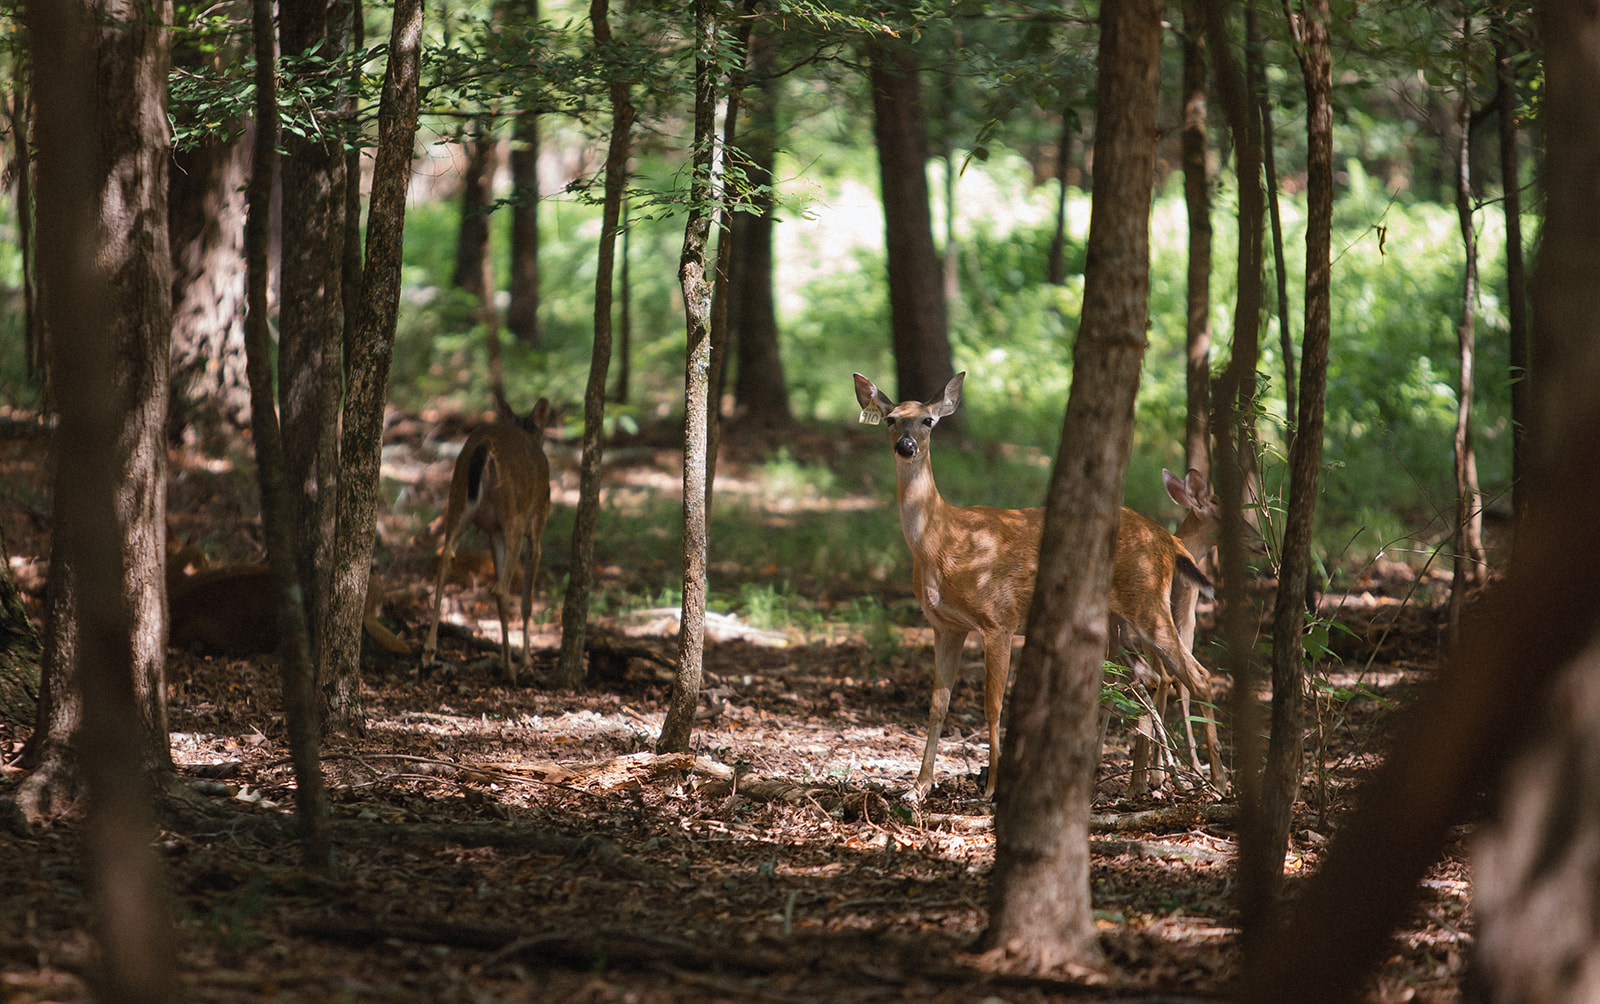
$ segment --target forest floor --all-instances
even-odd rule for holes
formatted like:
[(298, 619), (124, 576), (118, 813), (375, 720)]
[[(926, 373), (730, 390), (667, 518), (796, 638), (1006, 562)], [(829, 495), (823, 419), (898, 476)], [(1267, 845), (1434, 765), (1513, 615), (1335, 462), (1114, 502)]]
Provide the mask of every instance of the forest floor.
[[(291, 830), (293, 791), (275, 661), (171, 653), (168, 682), (173, 758), (204, 804), (168, 816), (159, 837), (176, 923), (182, 1001), (1023, 1001), (1221, 996), (1237, 962), (1231, 870), (1238, 840), (1225, 801), (1198, 793), (1127, 799), (1127, 727), (1112, 725), (1099, 777), (1092, 854), (1093, 907), (1109, 966), (1095, 978), (1019, 978), (995, 972), (969, 950), (986, 925), (994, 820), (976, 775), (987, 760), (980, 699), (981, 651), (969, 646), (931, 797), (915, 809), (899, 800), (921, 761), (932, 656), (926, 629), (904, 626), (891, 646), (838, 631), (752, 631), (732, 620), (715, 623), (706, 651), (703, 710), (692, 757), (653, 756), (676, 646), (672, 616), (663, 614), (596, 624), (599, 657), (581, 693), (544, 688), (559, 637), (551, 625), (534, 635), (534, 671), (513, 687), (499, 679), (496, 656), (464, 631), (441, 642), (446, 671), (419, 678), (416, 660), (373, 659), (363, 678), (368, 734), (324, 743), (339, 867), (331, 877), (306, 872)], [(1323, 607), (1347, 626), (1339, 662), (1318, 671), (1356, 697), (1317, 706), (1318, 729), (1286, 866), (1289, 892), (1315, 868), (1359, 781), (1380, 758), (1394, 717), (1435, 665), (1440, 619), (1430, 606), (1396, 599), (1412, 585), (1370, 578)], [(95, 952), (73, 828), (0, 830), (0, 998), (7, 1002), (86, 1001)], [(1373, 1001), (1456, 1001), (1471, 934), (1465, 832), (1458, 832), (1369, 989)], [(0, 507), (19, 585), (39, 603), (48, 524), (45, 436), (21, 422), (0, 422)], [(248, 539), (254, 500), (209, 489), (202, 503), (191, 485), (217, 462), (175, 449), (172, 496), (185, 499), (184, 538)], [(416, 648), (428, 625), (430, 541), (397, 545), (384, 617)], [(497, 635), (492, 598), (469, 577), (446, 608), (483, 638)], [(0, 800), (15, 783), (24, 726), (0, 720)], [(640, 475), (675, 472), (671, 448), (622, 451)], [(422, 422), (398, 422), (387, 464), (409, 455)], [(443, 497), (449, 462), (424, 467), (418, 488)], [(737, 478), (749, 455), (730, 442), (718, 476)], [(1126, 813), (1173, 806), (1164, 823)]]

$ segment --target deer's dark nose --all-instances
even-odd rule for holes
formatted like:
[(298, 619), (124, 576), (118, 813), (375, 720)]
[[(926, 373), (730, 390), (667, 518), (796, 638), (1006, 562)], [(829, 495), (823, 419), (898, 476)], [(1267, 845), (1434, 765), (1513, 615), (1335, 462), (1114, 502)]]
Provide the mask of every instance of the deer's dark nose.
[(917, 445), (913, 438), (907, 434), (897, 439), (894, 445), (895, 452), (900, 456), (907, 459), (913, 459), (917, 454)]

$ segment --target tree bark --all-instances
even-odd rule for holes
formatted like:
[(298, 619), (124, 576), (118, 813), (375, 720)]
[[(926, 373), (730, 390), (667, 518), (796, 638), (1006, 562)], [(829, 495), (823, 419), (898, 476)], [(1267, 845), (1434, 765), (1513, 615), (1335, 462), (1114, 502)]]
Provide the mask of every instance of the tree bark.
[(1057, 183), (1054, 227), (1047, 257), (1047, 281), (1053, 285), (1064, 284), (1066, 276), (1066, 220), (1068, 173), (1076, 133), (1074, 115), (1064, 112), (1061, 116), (1061, 126), (1055, 158), (1055, 169)]
[[(1452, 441), (1456, 494), (1452, 588), (1449, 603), (1449, 634), (1452, 645), (1459, 641), (1460, 620), (1469, 588), (1481, 582), (1487, 568), (1482, 536), (1483, 521), (1472, 429), (1472, 414), (1475, 359), (1475, 315), (1478, 292), (1478, 248), (1472, 213), (1470, 66), (1464, 66), (1457, 111), (1458, 132), (1456, 206), (1463, 245), (1464, 271), (1460, 320), (1457, 327), (1458, 347), (1458, 376), (1456, 422)], [(1464, 14), (1462, 22), (1463, 45), (1470, 38), (1471, 18)]]
[(718, 27), (714, 0), (695, 0), (695, 138), (689, 210), (679, 271), (687, 318), (685, 377), (685, 434), (683, 485), (682, 594), (677, 667), (665, 719), (656, 747), (656, 753), (688, 752), (703, 671), (704, 622), (707, 585), (706, 570), (708, 549), (707, 474), (707, 414), (711, 351), (710, 313), (712, 301), (712, 276), (708, 273), (706, 247), (715, 210), (712, 183), (716, 97), (715, 91)]
[(1210, 359), (1211, 339), (1209, 286), (1212, 270), (1212, 233), (1209, 172), (1207, 160), (1207, 65), (1201, 0), (1183, 0), (1183, 117), (1181, 144), (1188, 231), (1186, 342), (1186, 392), (1185, 454), (1187, 467), (1199, 471), (1210, 480)]
[(1102, 661), (1107, 647), (1109, 583), (1148, 317), (1149, 207), (1154, 166), (1162, 6), (1157, 0), (1133, 0), (1101, 7), (1096, 163), (1084, 304), (1075, 351), (1073, 382), (1049, 494), (1039, 562), (1040, 573), (1010, 707), (997, 793), (996, 850), (989, 925), (981, 944), (1030, 968), (1097, 967), (1103, 962), (1090, 913), (1088, 823), (1098, 749), (1097, 711)]
[(85, 789), (84, 866), (100, 951), (100, 999), (136, 1002), (166, 1001), (172, 992), (172, 940), (159, 863), (154, 856), (153, 774), (170, 768), (164, 700), (165, 430), (171, 326), (171, 261), (167, 232), (167, 161), (166, 77), (170, 58), (171, 3), (95, 2), (28, 5), (38, 117), (38, 261), (45, 295), (42, 304), (59, 404), (44, 705), (26, 759), (37, 768), (16, 793), (25, 814), (70, 789), (72, 771), (81, 771)]
[[(165, 83), (170, 37), (145, 22), (171, 10), (161, 4), (134, 9), (94, 2), (82, 8), (91, 19), (107, 26), (89, 39), (59, 33), (80, 30), (72, 13), (51, 17), (56, 45), (86, 45), (90, 64), (103, 61), (105, 78), (92, 113), (45, 122), (42, 112), (37, 127), (40, 147), (52, 150), (44, 165), (92, 157), (92, 179), (38, 177), (40, 206), (58, 214), (39, 230), (39, 259), (52, 373), (67, 365), (76, 377), (84, 363), (73, 348), (55, 342), (57, 327), (68, 324), (69, 337), (100, 338), (98, 324), (107, 329), (111, 389), (97, 420), (95, 450), (82, 456), (68, 440), (56, 440), (56, 505), (78, 501), (71, 480), (97, 464), (113, 478), (121, 499), (113, 522), (94, 530), (111, 532), (109, 548), (93, 555), (117, 555), (123, 582), (115, 607), (128, 627), (120, 660), (130, 674), (138, 726), (119, 755), (150, 771), (170, 768), (164, 695), (165, 623), (164, 586), (166, 469), (165, 433), (171, 318), (171, 264), (166, 225), (168, 145), (165, 126)], [(81, 667), (103, 639), (85, 635), (85, 587), (74, 564), (77, 531), (59, 510), (46, 603), (45, 659), (38, 724), (24, 760), (37, 774), (23, 784), (33, 811), (42, 819), (68, 808), (76, 790), (66, 749), (83, 720)], [(62, 242), (72, 242), (88, 261), (100, 257), (107, 272), (84, 276)], [(69, 87), (67, 69), (52, 66), (34, 87)], [(75, 317), (79, 299), (89, 300), (99, 289), (106, 299), (91, 306), (105, 315), (90, 319)], [(62, 128), (85, 130), (87, 138), (64, 139), (55, 133)], [(37, 64), (80, 57), (54, 54), (36, 59)], [(70, 184), (90, 185), (90, 195), (64, 190)], [(82, 199), (67, 216), (61, 204), (66, 199)]]
[(324, 660), (324, 698), (329, 711), (329, 727), (344, 734), (366, 731), (359, 684), (365, 595), (368, 589), (379, 500), (382, 443), (388, 375), (397, 325), (407, 187), (412, 165), (419, 99), (421, 0), (397, 6), (388, 53), (388, 62), (379, 111), (379, 133), (368, 216), (366, 256), (349, 357), (338, 494), (338, 528), (335, 555), (335, 594), (343, 599), (331, 608), (334, 643)]
[[(606, 386), (612, 347), (612, 284), (619, 219), (622, 211), (628, 172), (630, 133), (635, 114), (627, 80), (615, 75), (608, 86), (612, 108), (612, 126), (606, 164), (605, 192), (597, 264), (594, 316), (594, 341), (584, 399), (584, 426), (578, 506), (573, 529), (569, 581), (562, 612), (562, 639), (555, 679), (557, 686), (573, 690), (582, 685), (594, 548), (594, 530), (598, 516)], [(608, 0), (591, 0), (590, 16), (597, 54), (605, 56), (614, 44), (608, 19)]]
[(244, 185), (249, 154), (243, 141), (213, 138), (192, 149), (176, 152), (170, 177), (169, 226), (173, 260), (172, 399), (169, 410), (169, 435), (191, 426), (196, 418), (213, 424), (220, 420), (238, 428), (249, 425), (249, 391), (245, 360), (243, 326), (245, 287), (243, 261)]
[[(924, 400), (946, 384), (954, 374), (940, 260), (934, 247), (926, 170), (927, 152), (923, 105), (915, 51), (901, 40), (875, 41), (870, 54), (875, 136), (880, 169), (893, 346), (895, 355), (898, 400)], [(961, 423), (958, 414), (947, 419), (947, 423)]]
[[(540, 288), (538, 214), (540, 194), (538, 173), (539, 127), (537, 112), (531, 107), (524, 107), (517, 118), (509, 160), (514, 196), (511, 212), (509, 302), (506, 318), (507, 327), (518, 341), (527, 347), (537, 349), (542, 344), (539, 322)], [(533, 18), (537, 18), (537, 4), (532, 2)]]
[[(1253, 667), (1251, 657), (1254, 616), (1244, 591), (1245, 576), (1243, 507), (1252, 454), (1256, 369), (1259, 359), (1259, 325), (1264, 296), (1262, 282), (1264, 200), (1260, 183), (1262, 162), (1261, 119), (1239, 62), (1228, 25), (1229, 0), (1206, 0), (1204, 7), (1206, 39), (1222, 109), (1233, 140), (1238, 191), (1235, 301), (1230, 358), (1213, 391), (1213, 480), (1223, 505), (1224, 516), (1218, 558), (1223, 581), (1223, 634), (1233, 678), (1233, 723), (1235, 774), (1242, 832), (1251, 830), (1259, 809), (1258, 783), (1262, 749), (1258, 736)], [(1266, 891), (1242, 881), (1237, 894), (1243, 914), (1266, 909), (1254, 905), (1270, 898)]]
[(748, 45), (753, 83), (743, 91), (749, 120), (740, 137), (741, 162), (751, 191), (748, 202), (755, 211), (734, 213), (729, 236), (733, 248), (728, 283), (730, 325), (737, 363), (735, 397), (740, 415), (751, 425), (769, 428), (787, 426), (792, 420), (780, 349), (773, 278), (774, 205), (771, 189), (776, 156), (778, 82), (771, 77), (776, 68), (776, 53), (772, 30), (756, 27)]
[(1525, 509), (1525, 474), (1528, 468), (1526, 427), (1531, 409), (1532, 376), (1528, 368), (1528, 309), (1521, 222), (1521, 176), (1518, 153), (1518, 108), (1512, 42), (1502, 7), (1492, 6), (1490, 15), (1497, 73), (1496, 101), (1506, 240), (1507, 320), (1512, 410), (1512, 499), (1516, 525), (1521, 525)]
[(254, 29), (256, 122), (245, 236), (247, 274), (246, 348), (252, 397), (252, 436), (257, 464), (266, 552), (273, 580), (280, 636), (279, 652), (290, 749), (296, 776), (296, 804), (305, 861), (313, 870), (331, 871), (332, 857), (328, 806), (318, 753), (320, 716), (306, 607), (302, 600), (296, 545), (296, 508), (289, 492), (287, 462), (274, 400), (268, 307), (271, 206), (278, 142), (276, 65), (271, 28), (273, 13), (271, 0), (254, 0), (251, 10)]
[(1252, 820), (1253, 829), (1242, 834), (1240, 876), (1256, 893), (1244, 918), (1243, 934), (1246, 953), (1259, 946), (1275, 915), (1294, 801), (1298, 797), (1304, 761), (1305, 673), (1305, 603), (1322, 449), (1330, 326), (1331, 246), (1333, 194), (1332, 97), (1331, 55), (1328, 34), (1331, 15), (1326, 0), (1306, 0), (1297, 11), (1285, 6), (1304, 82), (1307, 122), (1307, 212), (1305, 258), (1304, 324), (1297, 423), (1289, 452), (1289, 495), (1273, 621), (1271, 729), (1259, 787), (1259, 812)]
[[(305, 601), (313, 658), (320, 666), (330, 605), (332, 556), (336, 523), (337, 435), (345, 323), (342, 286), (345, 180), (334, 84), (329, 80), (324, 100), (301, 109), (315, 118), (314, 128), (300, 128), (283, 137), (285, 156), (279, 169), (283, 196), (279, 313), (278, 398), (290, 497), (295, 505), (298, 574)], [(328, 0), (282, 0), (279, 14), (280, 48), (286, 57), (316, 50), (330, 62), (341, 57), (339, 30), (330, 28)]]
[(490, 257), (491, 238), (489, 209), (493, 199), (493, 183), (498, 164), (498, 142), (494, 132), (494, 116), (486, 115), (474, 119), (469, 126), (469, 134), (461, 140), (465, 158), (453, 284), (481, 301), (492, 291), (484, 283), (485, 270), (484, 261)]

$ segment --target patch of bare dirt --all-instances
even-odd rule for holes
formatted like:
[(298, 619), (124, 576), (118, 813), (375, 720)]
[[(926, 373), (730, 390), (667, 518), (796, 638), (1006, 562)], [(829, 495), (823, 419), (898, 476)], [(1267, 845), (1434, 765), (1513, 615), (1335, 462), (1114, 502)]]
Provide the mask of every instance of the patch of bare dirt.
[[(707, 648), (704, 701), (692, 757), (656, 757), (651, 751), (665, 709), (675, 626), (667, 613), (597, 624), (590, 688), (572, 695), (542, 689), (537, 670), (517, 688), (499, 682), (494, 651), (469, 629), (440, 639), (446, 671), (421, 677), (414, 662), (374, 655), (363, 683), (369, 735), (328, 739), (323, 763), (333, 797), (339, 872), (326, 878), (302, 870), (292, 824), (293, 789), (276, 668), (271, 659), (222, 659), (172, 652), (168, 688), (174, 757), (205, 806), (169, 813), (158, 839), (173, 897), (184, 1001), (682, 1001), (1055, 1000), (1169, 994), (1205, 1000), (1220, 995), (1235, 963), (1231, 870), (1237, 840), (1226, 806), (1199, 794), (1127, 801), (1124, 731), (1112, 728), (1095, 810), (1124, 824), (1097, 833), (1092, 847), (1094, 906), (1110, 965), (1103, 982), (1017, 978), (991, 972), (967, 952), (984, 925), (994, 847), (991, 812), (976, 774), (986, 762), (976, 647), (954, 700), (931, 799), (915, 809), (899, 799), (920, 763), (932, 653), (923, 631), (905, 630), (893, 646), (870, 645), (841, 630), (825, 645), (721, 622)], [(0, 832), (0, 981), (7, 1001), (84, 1001), (95, 955), (74, 834)], [(1355, 783), (1381, 756), (1383, 731), (1436, 652), (1433, 620), (1403, 615), (1385, 628), (1395, 652), (1328, 669), (1316, 750), (1287, 863), (1292, 877), (1313, 871)], [(1469, 883), (1459, 847), (1429, 877), (1422, 902), (1372, 989), (1374, 1000), (1457, 1000)], [(251, 480), (244, 464), (178, 451), (172, 472), (186, 539), (224, 541), (235, 561), (251, 557)], [(48, 524), (40, 435), (0, 437), (0, 472), (13, 565), (28, 588), (40, 590)], [(415, 646), (427, 627), (430, 542), (395, 527), (389, 622)], [(490, 637), (497, 631), (488, 594), (468, 580), (450, 599), (454, 617)], [(649, 484), (671, 441), (630, 443), (634, 483)], [(761, 447), (733, 436), (720, 472), (738, 478)], [(420, 490), (442, 494), (448, 463), (400, 472)], [(411, 419), (397, 427), (415, 451), (436, 426)], [(0, 753), (14, 759), (25, 731), (0, 722)], [(534, 638), (536, 663), (548, 667), (558, 638), (547, 628)], [(0, 793), (18, 779), (8, 766)]]

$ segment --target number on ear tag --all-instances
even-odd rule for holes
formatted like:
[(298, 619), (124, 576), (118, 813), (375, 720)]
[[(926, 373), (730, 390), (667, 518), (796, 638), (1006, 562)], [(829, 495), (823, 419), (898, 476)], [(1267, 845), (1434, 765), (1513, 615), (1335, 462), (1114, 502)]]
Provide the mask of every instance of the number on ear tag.
[(883, 421), (883, 416), (881, 412), (875, 408), (866, 408), (861, 411), (857, 421), (860, 424), (881, 425)]

